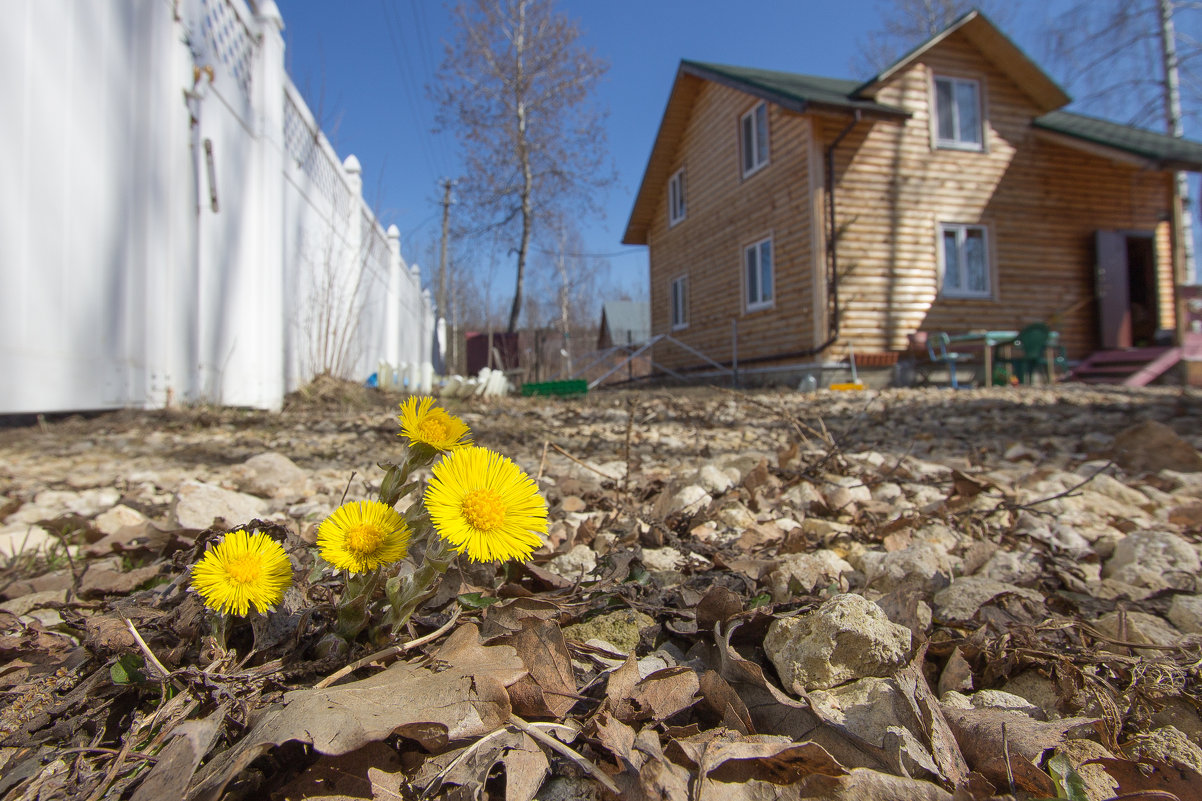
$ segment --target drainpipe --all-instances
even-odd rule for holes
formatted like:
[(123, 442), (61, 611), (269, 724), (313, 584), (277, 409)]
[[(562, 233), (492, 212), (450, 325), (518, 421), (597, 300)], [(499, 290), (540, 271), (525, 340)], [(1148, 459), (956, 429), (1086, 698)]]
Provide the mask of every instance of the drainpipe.
[(739, 362), (743, 364), (752, 364), (784, 359), (804, 358), (822, 353), (837, 340), (839, 332), (839, 321), (837, 255), (837, 230), (835, 210), (834, 157), (836, 148), (861, 120), (861, 111), (856, 109), (852, 119), (826, 149), (826, 189), (829, 224), (827, 248), (828, 258), (828, 304), (831, 310), (831, 318), (829, 324), (829, 338), (818, 346), (806, 349), (743, 359), (721, 363), (722, 367), (736, 367)]
[[(826, 174), (825, 178), (829, 225), (827, 236), (828, 276), (827, 282), (828, 292), (828, 304), (831, 315), (828, 328), (829, 334), (827, 340), (815, 347), (806, 349), (757, 357), (741, 359), (742, 364), (752, 364), (783, 359), (803, 358), (820, 354), (828, 348), (837, 340), (839, 333), (838, 275), (837, 266), (837, 228), (835, 214), (834, 157), (836, 148), (861, 120), (861, 111), (857, 109), (848, 125), (840, 132), (826, 149)], [(723, 363), (724, 368), (731, 363)]]
[(834, 176), (835, 161), (834, 157), (836, 148), (860, 121), (862, 112), (856, 109), (853, 118), (828, 147), (826, 151), (826, 190), (828, 209), (829, 230), (828, 237), (828, 293), (831, 311), (831, 317), (828, 324), (830, 336), (821, 349), (825, 349), (837, 339), (839, 331), (838, 272), (837, 245), (838, 231), (836, 221), (835, 185)]

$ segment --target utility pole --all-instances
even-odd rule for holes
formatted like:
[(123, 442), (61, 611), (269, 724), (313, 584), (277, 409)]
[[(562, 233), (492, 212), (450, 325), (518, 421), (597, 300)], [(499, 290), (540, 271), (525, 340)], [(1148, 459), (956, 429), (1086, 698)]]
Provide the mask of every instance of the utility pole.
[[(1183, 340), (1185, 329), (1185, 310), (1180, 288), (1194, 276), (1194, 250), (1187, 177), (1184, 172), (1179, 171), (1174, 174), (1172, 205), (1174, 280), (1174, 310), (1178, 345)], [(1159, 0), (1158, 9), (1164, 71), (1164, 102), (1168, 132), (1174, 138), (1184, 138), (1179, 82), (1179, 64), (1176, 48), (1176, 39), (1173, 15), (1172, 0)]]
[[(440, 250), (438, 291), (436, 300), (439, 320), (443, 321), (444, 333), (447, 338), (447, 350), (453, 352), (454, 348), (451, 344), (454, 338), (454, 331), (446, 331), (447, 319), (447, 291), (448, 287), (447, 272), (447, 247), (449, 228), (449, 211), (452, 204), (451, 191), (454, 184), (452, 180), (443, 178), (442, 185), (444, 192), (441, 204), (443, 209)], [(446, 353), (442, 354), (445, 362)]]

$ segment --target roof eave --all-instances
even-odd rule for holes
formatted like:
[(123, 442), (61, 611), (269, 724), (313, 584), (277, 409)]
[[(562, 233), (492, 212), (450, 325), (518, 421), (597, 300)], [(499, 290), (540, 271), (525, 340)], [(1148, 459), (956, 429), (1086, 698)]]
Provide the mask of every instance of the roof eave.
[(686, 74), (683, 61), (674, 79), (655, 139), (644, 171), (627, 226), (621, 241), (625, 245), (647, 245), (653, 210), (646, 207), (652, 203), (648, 198), (650, 180), (656, 164), (662, 159), (666, 141), (669, 116), (674, 106), (687, 102), (683, 95), (682, 84)]
[(903, 109), (889, 107), (871, 100), (849, 98), (846, 102), (830, 102), (809, 98), (802, 100), (707, 68), (703, 65), (696, 62), (683, 61), (681, 65), (681, 71), (694, 76), (759, 98), (773, 103), (793, 113), (802, 114), (812, 111), (824, 113), (835, 113), (846, 114), (858, 111), (864, 116), (881, 119), (910, 117), (911, 113)]
[(1034, 122), (1032, 124), (1039, 138), (1076, 150), (1105, 158), (1120, 163), (1147, 170), (1165, 169), (1158, 160), (1118, 147), (1061, 131), (1041, 126)]
[[(1202, 150), (1196, 142), (1184, 140), (1183, 145), (1191, 146), (1197, 155), (1193, 156), (1134, 146), (1128, 146), (1091, 135), (1083, 131), (1076, 131), (1038, 117), (1031, 122), (1032, 127), (1041, 138), (1083, 151), (1089, 152), (1146, 169), (1170, 171), (1202, 172)], [(1148, 132), (1143, 132), (1153, 136), (1164, 136)], [(1105, 120), (1097, 120), (1104, 124)]]

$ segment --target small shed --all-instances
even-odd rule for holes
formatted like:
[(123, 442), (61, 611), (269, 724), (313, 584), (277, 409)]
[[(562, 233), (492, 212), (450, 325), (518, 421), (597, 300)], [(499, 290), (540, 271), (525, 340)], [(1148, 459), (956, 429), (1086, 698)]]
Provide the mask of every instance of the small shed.
[(651, 337), (650, 306), (649, 302), (627, 301), (610, 301), (603, 304), (597, 346), (598, 350), (605, 350), (616, 346), (639, 345), (647, 341)]

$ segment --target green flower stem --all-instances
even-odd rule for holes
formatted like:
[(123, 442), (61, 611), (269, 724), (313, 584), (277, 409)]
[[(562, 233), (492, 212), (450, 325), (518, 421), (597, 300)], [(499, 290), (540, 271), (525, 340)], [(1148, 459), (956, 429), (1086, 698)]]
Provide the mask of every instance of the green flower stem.
[(411, 446), (407, 460), (402, 464), (380, 463), (380, 467), (387, 471), (381, 483), (379, 498), (382, 503), (395, 507), (400, 500), (419, 486), (420, 482), (409, 480), (414, 470), (431, 464), (440, 456), (441, 452), (422, 444)]
[(377, 568), (362, 576), (352, 575), (347, 577), (346, 590), (337, 607), (337, 633), (348, 641), (353, 640), (368, 624), (368, 604), (380, 582), (380, 573)]
[(456, 554), (449, 544), (430, 528), (426, 528), (426, 548), (422, 564), (412, 574), (391, 578), (385, 587), (388, 599), (387, 622), (391, 625), (394, 636), (404, 626), (419, 605), (434, 594), (436, 579), (448, 569)]
[(209, 615), (209, 620), (213, 639), (219, 650), (223, 655), (228, 649), (228, 634), (230, 626), (229, 616), (219, 612)]

